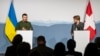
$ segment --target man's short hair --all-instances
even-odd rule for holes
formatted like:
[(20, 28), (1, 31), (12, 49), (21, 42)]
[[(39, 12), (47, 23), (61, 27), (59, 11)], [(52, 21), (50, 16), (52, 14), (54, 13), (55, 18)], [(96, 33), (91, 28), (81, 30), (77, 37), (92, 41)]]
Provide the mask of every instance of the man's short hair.
[(22, 15), (23, 18), (23, 16), (27, 16), (26, 12), (25, 14), (24, 12)]
[(79, 15), (75, 15), (73, 18), (73, 19), (80, 20), (80, 16)]

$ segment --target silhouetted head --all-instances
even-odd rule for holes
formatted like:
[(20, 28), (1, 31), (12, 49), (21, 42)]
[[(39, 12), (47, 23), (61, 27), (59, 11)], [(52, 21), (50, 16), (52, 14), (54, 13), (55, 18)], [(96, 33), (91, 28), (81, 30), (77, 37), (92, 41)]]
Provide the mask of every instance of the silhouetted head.
[(95, 43), (89, 43), (86, 47), (85, 49), (84, 56), (98, 56), (98, 51), (96, 46)]
[(45, 45), (46, 44), (45, 37), (43, 36), (39, 36), (37, 39), (38, 46), (39, 45)]
[(67, 45), (68, 50), (70, 50), (74, 51), (74, 50), (76, 46), (76, 43), (73, 39), (69, 39), (71, 40), (68, 40)]
[(61, 56), (65, 55), (65, 45), (61, 42), (60, 42), (56, 44), (54, 50), (54, 55), (56, 56), (58, 56), (63, 55)]
[(100, 37), (96, 37), (95, 42), (95, 43), (99, 49), (100, 47)]
[(17, 52), (18, 56), (27, 56), (29, 54), (30, 50), (30, 44), (26, 42), (23, 42), (19, 44), (17, 48)]
[(22, 42), (22, 36), (19, 34), (17, 34), (14, 38), (12, 42), (13, 45), (17, 45)]

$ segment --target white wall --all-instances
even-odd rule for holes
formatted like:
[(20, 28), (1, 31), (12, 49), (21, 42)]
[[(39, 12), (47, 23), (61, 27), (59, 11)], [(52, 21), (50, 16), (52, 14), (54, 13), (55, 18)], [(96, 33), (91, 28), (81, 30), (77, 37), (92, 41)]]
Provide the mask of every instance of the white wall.
[[(14, 5), (16, 13), (17, 19), (19, 22), (21, 19), (22, 12), (23, 13), (27, 13), (29, 17), (29, 21), (34, 22), (32, 23), (37, 24), (41, 23), (39, 24), (43, 23), (48, 24), (54, 23), (52, 24), (57, 23), (72, 23), (73, 21), (73, 16), (78, 14), (79, 15), (81, 16), (81, 21), (83, 21), (84, 16), (86, 8), (86, 7), (88, 0), (14, 0)], [(9, 8), (11, 0), (0, 0), (0, 5), (1, 3), (0, 8), (0, 23), (5, 23), (7, 15), (8, 15)], [(92, 7), (93, 9), (94, 17), (96, 22), (99, 22), (100, 21), (99, 17), (100, 19), (100, 8), (99, 3), (100, 5), (100, 0), (91, 0)]]

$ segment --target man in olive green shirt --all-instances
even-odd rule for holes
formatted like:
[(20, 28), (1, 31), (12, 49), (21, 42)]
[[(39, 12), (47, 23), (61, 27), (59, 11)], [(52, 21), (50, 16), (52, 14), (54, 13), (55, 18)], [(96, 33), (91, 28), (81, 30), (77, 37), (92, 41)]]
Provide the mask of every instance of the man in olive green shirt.
[(33, 30), (31, 23), (27, 21), (28, 16), (25, 12), (23, 15), (22, 13), (22, 21), (19, 22), (16, 27), (16, 30)]

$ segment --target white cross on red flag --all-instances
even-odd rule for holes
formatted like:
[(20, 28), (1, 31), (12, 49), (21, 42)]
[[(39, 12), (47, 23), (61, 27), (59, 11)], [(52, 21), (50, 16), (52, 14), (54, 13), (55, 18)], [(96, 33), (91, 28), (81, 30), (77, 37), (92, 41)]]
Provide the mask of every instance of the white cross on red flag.
[(86, 9), (85, 20), (84, 24), (84, 28), (85, 30), (89, 30), (90, 32), (90, 40), (91, 42), (94, 38), (96, 34), (96, 30), (95, 23), (93, 16), (93, 13), (90, 1), (89, 1)]

